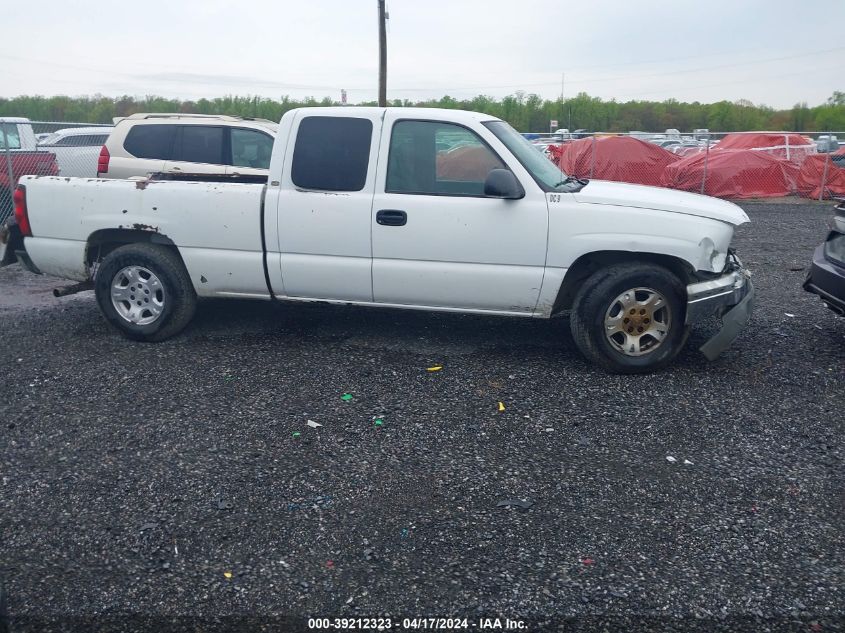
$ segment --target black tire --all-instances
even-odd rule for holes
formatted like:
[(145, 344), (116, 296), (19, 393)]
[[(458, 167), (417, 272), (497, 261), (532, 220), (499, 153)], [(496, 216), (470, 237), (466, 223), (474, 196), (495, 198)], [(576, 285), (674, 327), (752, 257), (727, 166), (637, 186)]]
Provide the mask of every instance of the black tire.
[[(647, 373), (663, 368), (673, 360), (684, 346), (689, 333), (689, 327), (685, 324), (686, 287), (677, 276), (663, 267), (644, 263), (629, 263), (609, 266), (596, 272), (585, 281), (575, 297), (570, 317), (571, 332), (576, 345), (585, 357), (609, 372), (627, 374)], [(612, 341), (607, 331), (606, 319), (609, 315), (619, 318), (628, 317), (616, 300), (626, 292), (635, 289), (651, 289), (666, 299), (654, 312), (642, 317), (638, 314), (631, 319), (652, 317), (652, 324), (633, 323), (632, 331), (639, 325), (646, 329), (645, 335), (637, 338), (645, 341), (638, 351), (640, 355), (631, 355), (622, 349), (630, 339), (624, 332), (616, 332)], [(657, 336), (648, 334), (649, 327), (664, 332), (662, 339), (658, 341)], [(649, 296), (647, 292), (634, 293), (634, 301)], [(658, 319), (665, 320), (666, 327), (657, 327)], [(611, 310), (620, 310), (614, 316)]]
[[(192, 318), (196, 309), (197, 297), (189, 276), (179, 256), (167, 247), (143, 243), (120, 246), (105, 257), (96, 273), (95, 294), (102, 313), (110, 324), (130, 339), (141, 341), (155, 342), (162, 341), (175, 335), (185, 328)], [(137, 267), (145, 268), (160, 281), (163, 292), (160, 314), (152, 322), (144, 324), (131, 323), (119, 313), (112, 301), (112, 283), (120, 272), (128, 267)], [(148, 313), (145, 318), (150, 318), (152, 314)]]

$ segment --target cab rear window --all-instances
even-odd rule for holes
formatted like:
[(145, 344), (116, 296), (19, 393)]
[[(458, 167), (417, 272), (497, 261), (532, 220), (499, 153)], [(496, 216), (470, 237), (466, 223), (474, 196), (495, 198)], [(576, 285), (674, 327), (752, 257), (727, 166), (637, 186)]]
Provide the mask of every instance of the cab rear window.
[(309, 116), (302, 120), (299, 126), (293, 155), (291, 177), (293, 184), (304, 189), (336, 191), (359, 191), (363, 189), (366, 181), (372, 136), (372, 122), (367, 119), (347, 117)]
[(19, 132), (16, 124), (1, 123), (0, 127), (3, 131), (0, 131), (0, 149), (20, 149), (21, 147)]

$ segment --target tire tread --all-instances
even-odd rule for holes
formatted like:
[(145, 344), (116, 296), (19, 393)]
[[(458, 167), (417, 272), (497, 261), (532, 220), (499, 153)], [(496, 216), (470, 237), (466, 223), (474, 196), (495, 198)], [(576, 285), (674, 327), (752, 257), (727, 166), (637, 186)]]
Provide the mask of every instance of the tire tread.
[[(106, 256), (99, 268), (95, 282), (96, 296), (102, 312), (111, 325), (133, 340), (156, 342), (165, 340), (177, 334), (185, 328), (194, 316), (197, 302), (196, 292), (182, 261), (172, 249), (165, 246), (145, 243), (133, 243), (116, 249)], [(109, 293), (111, 277), (124, 266), (133, 264), (149, 266), (157, 269), (156, 274), (164, 277), (163, 282), (176, 286), (168, 289), (168, 300), (172, 302), (171, 307), (163, 322), (148, 333), (126, 328), (122, 319), (114, 310)]]
[[(575, 297), (570, 316), (570, 329), (574, 342), (583, 355), (589, 360), (610, 373), (636, 374), (652, 372), (663, 368), (673, 361), (685, 344), (690, 329), (684, 324), (685, 314), (685, 287), (675, 274), (665, 268), (654, 264), (630, 262), (608, 266), (597, 271), (585, 281)], [(678, 320), (682, 329), (680, 336), (670, 332), (671, 337), (669, 353), (662, 352), (658, 361), (650, 362), (624, 359), (629, 362), (620, 362), (618, 357), (614, 357), (601, 346), (597, 338), (605, 334), (596, 330), (597, 310), (602, 310), (606, 309), (611, 287), (624, 278), (630, 278), (630, 285), (646, 285), (635, 280), (655, 277), (668, 286), (678, 301), (672, 316), (676, 328)]]

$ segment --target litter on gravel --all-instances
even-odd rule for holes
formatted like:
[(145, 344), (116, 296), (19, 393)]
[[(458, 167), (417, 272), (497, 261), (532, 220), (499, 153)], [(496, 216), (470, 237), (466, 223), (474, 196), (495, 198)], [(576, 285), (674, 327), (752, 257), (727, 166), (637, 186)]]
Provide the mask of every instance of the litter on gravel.
[(521, 500), (523, 499), (506, 499), (508, 500), (499, 501), (496, 505), (496, 507), (513, 507), (518, 509), (522, 511), (526, 511), (532, 507), (536, 503), (530, 499)]
[(307, 419), (307, 425), (312, 428), (319, 428), (323, 426), (323, 425), (314, 421), (309, 419), (308, 421)]

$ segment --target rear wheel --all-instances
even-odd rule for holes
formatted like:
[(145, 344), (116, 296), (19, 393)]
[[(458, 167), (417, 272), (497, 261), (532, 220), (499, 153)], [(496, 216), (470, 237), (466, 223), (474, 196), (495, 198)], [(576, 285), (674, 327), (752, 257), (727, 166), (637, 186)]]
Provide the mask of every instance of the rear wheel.
[(107, 321), (130, 339), (145, 341), (162, 341), (178, 333), (189, 323), (195, 311), (196, 303), (196, 294), (182, 262), (172, 250), (162, 246), (141, 243), (124, 246), (116, 249), (106, 256), (96, 273), (95, 292), (99, 306)]
[(614, 373), (644, 373), (660, 369), (672, 361), (685, 344), (689, 329), (685, 324), (685, 286), (677, 276), (662, 267), (650, 264), (621, 264), (608, 267), (595, 273), (585, 281), (574, 301), (570, 322), (573, 337), (578, 348), (589, 360)]

